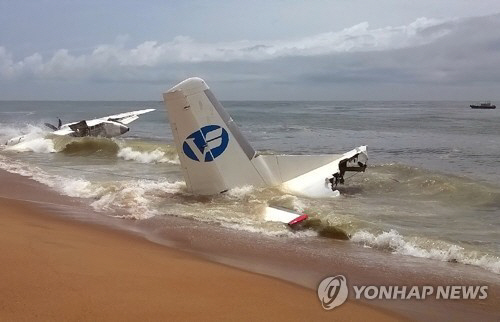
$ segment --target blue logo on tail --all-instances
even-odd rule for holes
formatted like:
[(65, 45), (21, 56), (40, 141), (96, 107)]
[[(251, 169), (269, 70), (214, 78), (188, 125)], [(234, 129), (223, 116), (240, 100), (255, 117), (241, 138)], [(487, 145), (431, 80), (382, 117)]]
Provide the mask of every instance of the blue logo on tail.
[(212, 161), (223, 153), (227, 147), (229, 142), (229, 136), (227, 131), (223, 128), (217, 125), (207, 125), (189, 135), (185, 140), (183, 144), (183, 153), (191, 159), (195, 161), (201, 161), (208, 162)]

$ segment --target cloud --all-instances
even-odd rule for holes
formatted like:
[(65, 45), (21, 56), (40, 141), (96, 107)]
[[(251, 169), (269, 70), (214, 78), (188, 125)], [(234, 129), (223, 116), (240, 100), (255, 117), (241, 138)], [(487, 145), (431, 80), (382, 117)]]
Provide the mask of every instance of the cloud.
[(336, 98), (357, 99), (444, 98), (491, 97), (489, 93), (500, 84), (500, 15), (482, 17), (441, 20), (421, 18), (405, 26), (372, 28), (364, 22), (342, 30), (323, 33), (293, 40), (255, 41), (247, 40), (219, 43), (200, 42), (185, 36), (178, 36), (168, 42), (146, 41), (134, 47), (127, 47), (127, 38), (121, 37), (112, 43), (101, 45), (84, 54), (76, 54), (63, 48), (46, 58), (37, 52), (25, 58), (16, 60), (5, 47), (0, 47), (0, 94), (12, 97), (12, 90), (18, 86), (21, 98), (28, 91), (36, 98), (37, 88), (46, 97), (74, 99), (74, 95), (82, 95), (79, 99), (87, 99), (90, 92), (96, 94), (89, 99), (111, 98), (129, 99), (152, 98), (180, 80), (192, 76), (203, 77), (221, 93), (223, 98), (238, 99), (329, 99)]
[(258, 41), (245, 40), (222, 43), (203, 43), (184, 36), (179, 36), (168, 42), (146, 41), (133, 48), (126, 48), (123, 36), (114, 44), (99, 45), (90, 53), (83, 55), (72, 55), (68, 49), (61, 49), (55, 52), (52, 57), (45, 59), (37, 53), (18, 61), (14, 60), (5, 47), (0, 47), (0, 76), (4, 79), (31, 76), (43, 79), (78, 79), (111, 73), (115, 74), (119, 69), (128, 68), (134, 69), (141, 68), (145, 69), (179, 63), (188, 63), (248, 61), (256, 62), (286, 57), (306, 57), (355, 52), (380, 51), (423, 45), (444, 36), (454, 28), (454, 22), (421, 18), (405, 26), (371, 29), (366, 21), (340, 31), (323, 33), (296, 40)]

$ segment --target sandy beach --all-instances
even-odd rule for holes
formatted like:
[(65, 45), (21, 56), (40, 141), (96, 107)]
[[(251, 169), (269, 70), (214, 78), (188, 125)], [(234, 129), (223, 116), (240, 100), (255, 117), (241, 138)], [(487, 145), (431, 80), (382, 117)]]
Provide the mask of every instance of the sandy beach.
[(3, 321), (62, 320), (231, 320), (239, 319), (314, 320), (400, 320), (399, 315), (350, 301), (332, 311), (323, 310), (314, 291), (273, 278), (243, 271), (201, 259), (189, 254), (157, 244), (121, 231), (98, 225), (67, 219), (48, 210), (47, 205), (61, 199), (58, 195), (43, 187), (37, 183), (19, 176), (1, 172), (0, 207), (1, 227), (0, 244), (0, 315)]

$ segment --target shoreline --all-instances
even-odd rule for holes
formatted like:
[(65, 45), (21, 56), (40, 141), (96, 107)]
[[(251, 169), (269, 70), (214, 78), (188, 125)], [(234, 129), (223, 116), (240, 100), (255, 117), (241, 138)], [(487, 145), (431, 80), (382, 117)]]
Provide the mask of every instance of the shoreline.
[[(383, 318), (421, 320), (436, 318), (444, 320), (466, 320), (479, 317), (483, 320), (495, 320), (499, 313), (500, 301), (500, 284), (497, 277), (482, 270), (462, 265), (394, 255), (371, 249), (366, 249), (348, 242), (323, 239), (315, 240), (312, 246), (308, 240), (273, 237), (216, 226), (201, 222), (173, 216), (160, 216), (166, 218), (146, 220), (129, 220), (109, 218), (103, 214), (95, 213), (80, 199), (61, 196), (44, 185), (27, 178), (0, 170), (0, 178), (3, 184), (0, 191), (0, 209), (5, 209), (7, 203), (19, 203), (30, 209), (27, 214), (27, 223), (42, 219), (37, 225), (44, 225), (53, 221), (62, 221), (76, 229), (87, 227), (84, 233), (87, 237), (101, 230), (106, 235), (116, 236), (146, 244), (163, 249), (161, 256), (155, 254), (155, 262), (171, 257), (167, 253), (171, 251), (205, 263), (282, 283), (309, 295), (308, 306), (297, 300), (297, 296), (290, 296), (288, 304), (293, 303), (291, 311), (295, 312), (297, 306), (319, 315), (318, 318), (359, 320), (383, 315)], [(380, 301), (355, 301), (352, 294), (347, 302), (332, 311), (323, 311), (315, 293), (317, 285), (325, 277), (338, 274), (347, 275), (350, 285), (475, 285), (482, 283), (490, 285), (488, 301)], [(270, 295), (267, 288), (263, 286), (262, 291), (247, 297), (252, 300), (256, 296)], [(282, 311), (283, 305), (276, 306), (271, 296), (272, 305), (278, 311)], [(347, 312), (343, 319), (341, 315), (341, 309)], [(298, 315), (292, 313), (291, 318), (298, 319)], [(365, 312), (359, 316), (352, 312)], [(272, 282), (273, 289), (280, 289)], [(35, 217), (29, 212), (36, 213), (39, 217)], [(126, 254), (131, 250), (122, 250)], [(291, 294), (296, 291), (287, 290)]]
[[(52, 208), (63, 198), (67, 204), (77, 204), (70, 198), (60, 197), (47, 189), (38, 190), (42, 185), (25, 178), (0, 171), (3, 187), (0, 191), (0, 212), (2, 232), (0, 236), (0, 261), (2, 270), (0, 276), (0, 315), (7, 320), (55, 319), (64, 320), (115, 319), (125, 320), (194, 319), (234, 319), (243, 317), (253, 319), (262, 318), (300, 320), (309, 319), (339, 319), (362, 320), (368, 317), (377, 321), (400, 320), (398, 315), (358, 303), (346, 303), (334, 311), (323, 311), (315, 293), (306, 288), (274, 278), (241, 270), (202, 259), (188, 253), (160, 245), (121, 230), (66, 218)], [(28, 201), (18, 192), (23, 192), (36, 200)]]

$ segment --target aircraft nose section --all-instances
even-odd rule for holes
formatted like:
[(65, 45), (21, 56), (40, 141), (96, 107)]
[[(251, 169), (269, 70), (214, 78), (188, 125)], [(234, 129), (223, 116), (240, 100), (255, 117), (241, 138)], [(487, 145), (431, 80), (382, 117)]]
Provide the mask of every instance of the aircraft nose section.
[(129, 131), (129, 127), (125, 126), (121, 126), (120, 129), (120, 134), (123, 134)]

